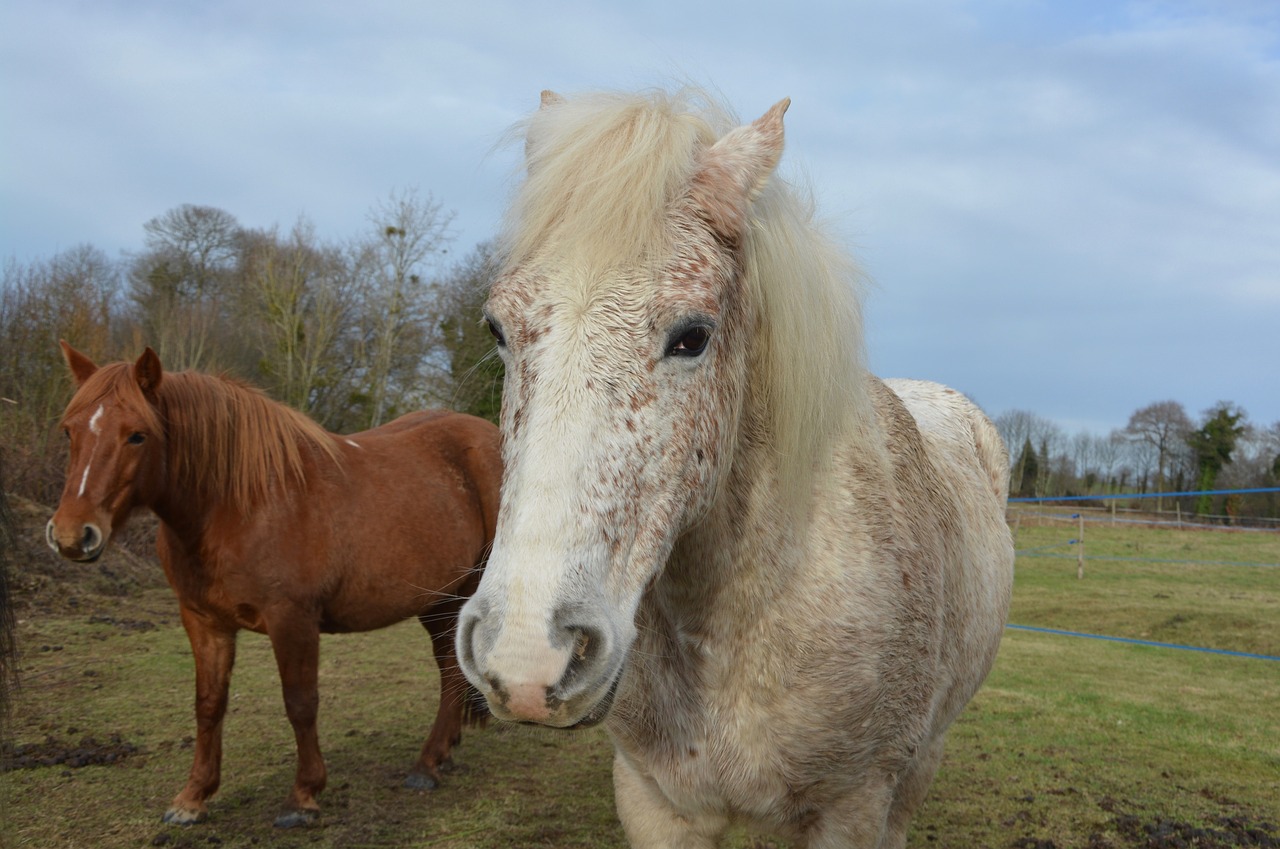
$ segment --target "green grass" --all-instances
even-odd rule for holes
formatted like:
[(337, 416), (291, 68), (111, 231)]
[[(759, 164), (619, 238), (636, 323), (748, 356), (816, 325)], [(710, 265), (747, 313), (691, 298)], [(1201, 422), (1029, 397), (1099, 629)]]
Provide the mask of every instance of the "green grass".
[[(434, 670), (425, 633), (411, 622), (379, 633), (324, 638), (322, 649), (321, 739), (330, 773), (320, 826), (291, 833), (270, 824), (293, 779), (294, 748), (267, 642), (255, 634), (242, 634), (225, 735), (223, 783), (206, 824), (186, 829), (162, 826), (159, 818), (185, 780), (193, 731), (191, 657), (168, 590), (148, 589), (127, 597), (83, 597), (80, 611), (25, 618), (19, 627), (22, 681), (9, 725), (14, 743), (120, 736), (141, 751), (113, 766), (23, 768), (0, 775), (0, 844), (7, 847), (207, 847), (596, 847), (626, 846), (613, 810), (610, 745), (602, 731), (563, 733), (497, 724), (467, 734), (457, 756), (460, 766), (437, 792), (416, 794), (399, 786), (434, 716)], [(914, 825), (910, 847), (1009, 847), (1026, 840), (1053, 840), (1056, 847), (1140, 846), (1120, 827), (1124, 817), (1211, 824), (1224, 815), (1280, 825), (1280, 662), (1268, 661), (1010, 630), (986, 685), (953, 729), (944, 765)], [(1280, 656), (1280, 568), (1106, 561), (1105, 556), (1174, 560), (1280, 562), (1280, 536), (1090, 526), (1086, 529), (1086, 571), (1079, 580), (1074, 559), (1019, 557), (1011, 621), (1015, 623)], [(1017, 538), (1020, 550), (1055, 544), (1078, 535), (1072, 525), (1033, 527), (1023, 522)], [(737, 831), (728, 844), (735, 849), (780, 845)], [(154, 622), (152, 630), (130, 628), (129, 621)], [(95, 614), (115, 622), (89, 624)]]

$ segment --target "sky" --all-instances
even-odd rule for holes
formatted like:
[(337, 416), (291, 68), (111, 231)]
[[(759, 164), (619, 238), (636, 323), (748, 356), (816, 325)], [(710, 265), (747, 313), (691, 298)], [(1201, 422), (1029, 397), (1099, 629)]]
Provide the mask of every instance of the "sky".
[(822, 215), (868, 273), (865, 341), (877, 375), (934, 379), (967, 393), (991, 414), (1028, 410), (1072, 433), (1123, 428), (1132, 412), (1155, 401), (1178, 400), (1194, 418), (1220, 400), (1240, 405), (1258, 426), (1280, 421), (1280, 6), (1275, 0), (1200, 2), (961, 0), (874, 2), (868, 0), (532, 2), (385, 0), (6, 0), (0, 13), (0, 262), (34, 263), (87, 243), (114, 257), (142, 249), (145, 222), (185, 203), (222, 208), (247, 227), (288, 229), (303, 216), (323, 240), (346, 241), (367, 230), (369, 210), (395, 193), (427, 194), (453, 215), (451, 259), (494, 235), (518, 173), (519, 146), (506, 143), (510, 126), (537, 106), (542, 88), (563, 93), (699, 85), (717, 91), (746, 123), (789, 96), (783, 176), (812, 187)]

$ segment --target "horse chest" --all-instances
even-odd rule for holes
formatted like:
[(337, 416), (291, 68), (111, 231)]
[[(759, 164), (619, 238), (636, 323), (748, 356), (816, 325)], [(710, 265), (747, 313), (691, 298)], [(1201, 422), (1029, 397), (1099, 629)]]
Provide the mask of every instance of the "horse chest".
[(679, 651), (663, 653), (674, 662), (664, 668), (633, 672), (627, 687), (626, 702), (616, 714), (627, 719), (610, 725), (621, 753), (657, 783), (666, 797), (689, 814), (713, 811), (765, 821), (794, 806), (797, 788), (790, 782), (804, 771), (800, 764), (809, 755), (781, 741), (803, 740), (819, 745), (824, 732), (815, 726), (807, 736), (791, 727), (796, 716), (808, 713), (796, 708), (797, 697), (785, 664), (763, 652), (745, 664), (737, 653), (718, 650), (710, 643), (686, 634), (678, 635)]

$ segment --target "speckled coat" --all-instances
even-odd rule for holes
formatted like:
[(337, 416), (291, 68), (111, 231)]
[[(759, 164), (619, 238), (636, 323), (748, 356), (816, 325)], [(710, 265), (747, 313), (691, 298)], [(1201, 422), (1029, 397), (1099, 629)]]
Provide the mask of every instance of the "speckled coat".
[(615, 787), (619, 814), (633, 847), (713, 847), (732, 822), (744, 822), (809, 847), (899, 847), (941, 759), (944, 733), (991, 669), (1007, 612), (1014, 554), (1003, 513), (1008, 454), (988, 419), (961, 394), (933, 383), (877, 380), (862, 365), (856, 274), (814, 221), (803, 197), (773, 173), (782, 152), (784, 100), (754, 123), (730, 130), (722, 113), (690, 107), (700, 94), (564, 97), (548, 94), (527, 127), (528, 176), (512, 207), (503, 274), (493, 287), (487, 313), (505, 360), (503, 501), (489, 567), (459, 626), (459, 662), (499, 717), (569, 728), (603, 721), (616, 744)]

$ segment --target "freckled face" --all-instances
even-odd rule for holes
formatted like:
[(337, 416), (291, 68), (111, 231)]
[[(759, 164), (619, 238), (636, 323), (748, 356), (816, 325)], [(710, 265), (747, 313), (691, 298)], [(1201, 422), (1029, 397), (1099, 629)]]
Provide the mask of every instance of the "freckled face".
[[(557, 273), (558, 263), (541, 263), (506, 274), (494, 288), (487, 312), (500, 339), (507, 368), (502, 421), (507, 476), (500, 538), (517, 545), (522, 532), (539, 539), (554, 535), (587, 560), (609, 566), (600, 574), (615, 602), (630, 601), (659, 567), (677, 533), (708, 507), (726, 450), (724, 411), (738, 408), (738, 369), (726, 340), (737, 332), (736, 299), (727, 291), (732, 269), (711, 240), (685, 239), (685, 248), (658, 271), (659, 287), (641, 271), (607, 273), (594, 279), (571, 279)], [(521, 504), (536, 505), (536, 515), (524, 516)]]
[(662, 568), (677, 535), (709, 507), (728, 454), (744, 384), (742, 356), (735, 342), (744, 322), (729, 252), (692, 219), (671, 243), (682, 246), (661, 266), (583, 273), (562, 258), (546, 255), (509, 271), (495, 283), (486, 311), (506, 365), (502, 418), (505, 472), (495, 545), (479, 589), (465, 612), (460, 637), (464, 670), (481, 686), (498, 716), (562, 725), (585, 721), (617, 679), (635, 634), (634, 615), (645, 587)]

